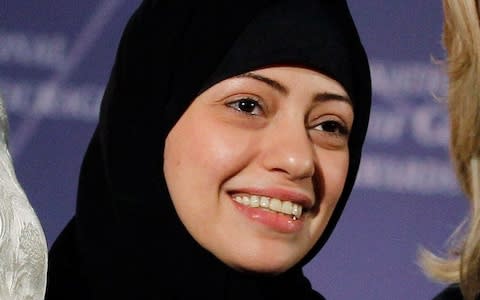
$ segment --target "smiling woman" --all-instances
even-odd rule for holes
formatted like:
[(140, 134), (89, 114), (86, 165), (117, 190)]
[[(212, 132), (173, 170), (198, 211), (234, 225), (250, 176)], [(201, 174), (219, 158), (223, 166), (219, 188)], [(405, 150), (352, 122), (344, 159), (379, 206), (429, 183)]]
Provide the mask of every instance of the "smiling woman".
[(51, 248), (47, 299), (324, 299), (311, 286), (302, 269), (323, 247), (340, 216), (355, 181), (369, 117), (371, 90), (368, 62), (345, 1), (258, 1), (217, 1), (200, 2), (164, 1), (144, 1), (129, 22), (122, 39), (115, 64), (102, 104), (99, 123), (84, 160), (80, 179), (77, 210), (74, 217)]
[[(335, 99), (348, 99), (347, 94), (340, 84), (317, 72), (303, 68), (283, 67), (271, 67), (222, 81), (205, 91), (195, 99), (170, 132), (166, 140), (164, 163), (165, 178), (175, 207), (186, 228), (200, 244), (233, 268), (264, 272), (281, 273), (296, 264), (313, 246), (324, 230), (341, 194), (348, 169), (348, 134), (353, 122), (353, 107), (347, 102)], [(333, 95), (318, 102), (318, 95)], [(315, 186), (322, 186), (321, 193), (315, 193)]]

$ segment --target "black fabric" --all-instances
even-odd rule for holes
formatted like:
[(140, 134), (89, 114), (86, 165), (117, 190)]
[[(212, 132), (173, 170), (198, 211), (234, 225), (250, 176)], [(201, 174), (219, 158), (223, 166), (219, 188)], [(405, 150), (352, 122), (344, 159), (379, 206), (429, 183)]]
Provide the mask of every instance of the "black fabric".
[[(292, 0), (288, 1), (258, 0), (228, 1), (151, 1), (144, 1), (131, 18), (123, 34), (109, 82), (102, 102), (99, 122), (82, 163), (75, 216), (50, 249), (46, 300), (64, 299), (324, 299), (312, 287), (303, 274), (302, 267), (316, 255), (330, 235), (347, 201), (356, 177), (369, 118), (371, 92), (368, 62), (345, 1)], [(353, 100), (355, 118), (349, 142), (350, 166), (344, 191), (324, 234), (304, 260), (282, 275), (268, 276), (242, 273), (232, 270), (196, 243), (179, 220), (169, 196), (163, 174), (163, 151), (165, 137), (196, 95), (213, 84), (234, 75), (272, 65), (297, 65), (317, 70), (339, 81)]]
[(446, 288), (434, 298), (432, 299), (435, 300), (462, 300), (464, 299), (459, 286), (458, 284), (453, 284)]

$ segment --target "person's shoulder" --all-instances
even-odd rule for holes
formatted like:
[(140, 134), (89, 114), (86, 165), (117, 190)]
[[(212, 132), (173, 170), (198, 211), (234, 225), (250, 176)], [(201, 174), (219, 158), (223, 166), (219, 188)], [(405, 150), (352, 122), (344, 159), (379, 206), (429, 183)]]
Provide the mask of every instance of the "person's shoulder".
[(463, 296), (462, 295), (458, 284), (454, 284), (449, 286), (439, 293), (433, 300), (463, 300)]
[(326, 300), (326, 298), (321, 295), (321, 294), (316, 291), (312, 289), (310, 292), (308, 299), (311, 300)]

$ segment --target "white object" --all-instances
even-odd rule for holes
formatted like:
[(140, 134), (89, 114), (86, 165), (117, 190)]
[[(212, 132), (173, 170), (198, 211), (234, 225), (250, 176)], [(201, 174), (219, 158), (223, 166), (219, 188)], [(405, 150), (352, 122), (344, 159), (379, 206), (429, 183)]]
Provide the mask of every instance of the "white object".
[(45, 295), (48, 252), (45, 236), (39, 220), (26, 195), (17, 179), (8, 146), (8, 135), (9, 127), (7, 115), (2, 98), (0, 98), (0, 300), (43, 300)]

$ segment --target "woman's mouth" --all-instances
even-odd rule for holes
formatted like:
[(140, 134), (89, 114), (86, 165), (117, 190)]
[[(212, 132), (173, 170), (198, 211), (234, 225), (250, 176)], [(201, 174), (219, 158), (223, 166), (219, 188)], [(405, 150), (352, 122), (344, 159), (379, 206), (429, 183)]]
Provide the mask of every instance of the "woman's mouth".
[(237, 195), (232, 197), (236, 202), (245, 206), (255, 208), (261, 208), (291, 216), (293, 220), (299, 219), (302, 215), (303, 207), (297, 203), (293, 203), (290, 201), (285, 201), (275, 198), (265, 196), (255, 195)]

